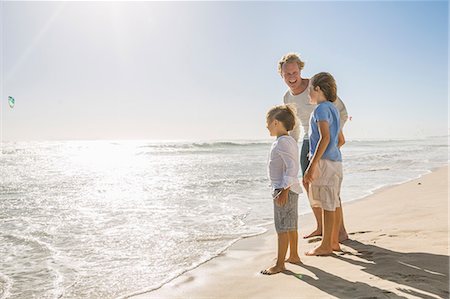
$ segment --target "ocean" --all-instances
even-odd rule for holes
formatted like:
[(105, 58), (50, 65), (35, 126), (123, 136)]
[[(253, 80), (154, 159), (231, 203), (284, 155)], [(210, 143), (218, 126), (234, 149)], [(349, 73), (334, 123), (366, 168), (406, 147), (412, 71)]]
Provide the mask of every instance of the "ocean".
[[(215, 257), (239, 239), (264, 233), (265, 225), (273, 223), (273, 210), (267, 173), (267, 160), (272, 140), (256, 141), (172, 141), (99, 141), (3, 142), (0, 163), (0, 298), (122, 298), (154, 289), (187, 271)], [(350, 140), (343, 148), (344, 168), (344, 180), (341, 193), (343, 202), (359, 199), (382, 187), (398, 184), (416, 178), (448, 163), (448, 136), (409, 140)], [(302, 193), (299, 203), (299, 214), (311, 213), (306, 197)]]

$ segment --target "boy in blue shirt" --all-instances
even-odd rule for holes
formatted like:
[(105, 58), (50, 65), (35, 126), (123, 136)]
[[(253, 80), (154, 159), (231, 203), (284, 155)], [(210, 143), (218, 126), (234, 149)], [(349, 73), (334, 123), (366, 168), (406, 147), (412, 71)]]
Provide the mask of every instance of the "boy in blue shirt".
[(335, 81), (331, 74), (327, 73), (318, 73), (311, 80), (309, 91), (311, 103), (318, 105), (311, 115), (310, 124), (310, 163), (303, 179), (306, 186), (308, 186), (308, 195), (313, 205), (323, 208), (323, 238), (320, 245), (305, 254), (314, 256), (323, 255), (328, 255), (335, 251), (341, 251), (339, 244), (339, 230), (342, 222), (340, 196), (340, 190), (343, 176), (342, 169), (342, 158), (341, 153), (338, 147), (338, 142), (340, 126), (339, 112), (333, 104), (337, 97), (337, 89)]

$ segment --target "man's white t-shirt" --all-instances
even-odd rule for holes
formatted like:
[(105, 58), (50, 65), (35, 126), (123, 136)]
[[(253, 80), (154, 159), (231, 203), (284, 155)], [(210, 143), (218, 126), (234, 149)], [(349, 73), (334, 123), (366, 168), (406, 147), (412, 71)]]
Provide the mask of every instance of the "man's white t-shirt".
[[(300, 124), (303, 129), (303, 139), (309, 139), (309, 122), (311, 114), (314, 110), (317, 105), (315, 104), (311, 104), (309, 94), (308, 87), (303, 92), (297, 95), (293, 95), (289, 89), (284, 95), (283, 100), (284, 104), (288, 104), (290, 103), (295, 104), (297, 111), (297, 116), (301, 124), (297, 123), (293, 130), (289, 132), (290, 137), (291, 136), (298, 142), (300, 134)], [(338, 110), (340, 115), (340, 125), (341, 131), (348, 118), (348, 114), (345, 106), (341, 99), (338, 97), (334, 104)]]

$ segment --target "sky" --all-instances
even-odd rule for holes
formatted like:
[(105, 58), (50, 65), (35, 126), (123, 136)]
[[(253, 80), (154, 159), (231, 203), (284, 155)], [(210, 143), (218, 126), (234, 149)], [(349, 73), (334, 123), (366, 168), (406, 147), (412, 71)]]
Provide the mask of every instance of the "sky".
[[(0, 93), (1, 137), (2, 141), (104, 139), (197, 140), (263, 139), (270, 138), (265, 125), (265, 114), (270, 107), (280, 104), (287, 88), (277, 72), (277, 61), (287, 52), (297, 52), (306, 63), (301, 76), (307, 78), (325, 70), (333, 74), (337, 82), (339, 96), (343, 100), (352, 119), (343, 129), (347, 139), (413, 138), (448, 134), (448, 5), (447, 1), (383, 2), (138, 2), (17, 2), (1, 1), (1, 88)], [(11, 109), (7, 102), (8, 95), (16, 98), (16, 106)]]

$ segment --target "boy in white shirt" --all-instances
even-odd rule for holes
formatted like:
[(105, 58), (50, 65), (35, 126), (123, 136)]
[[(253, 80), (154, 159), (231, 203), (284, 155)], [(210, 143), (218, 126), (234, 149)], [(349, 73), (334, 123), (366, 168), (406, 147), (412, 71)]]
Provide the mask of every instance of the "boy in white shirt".
[(271, 148), (268, 165), (268, 173), (272, 189), (272, 195), (274, 203), (274, 218), (275, 226), (278, 236), (278, 253), (276, 265), (260, 272), (263, 274), (269, 275), (278, 273), (285, 270), (285, 260), (288, 247), (290, 248), (290, 253), (289, 257), (286, 261), (292, 263), (297, 264), (301, 262), (297, 249), (298, 245), (298, 195), (301, 191), (298, 175), (299, 169), (299, 154), (297, 142), (287, 133), (295, 127), (296, 117), (295, 108), (287, 105), (273, 107), (267, 114), (266, 120), (268, 129), (271, 136), (277, 137)]

